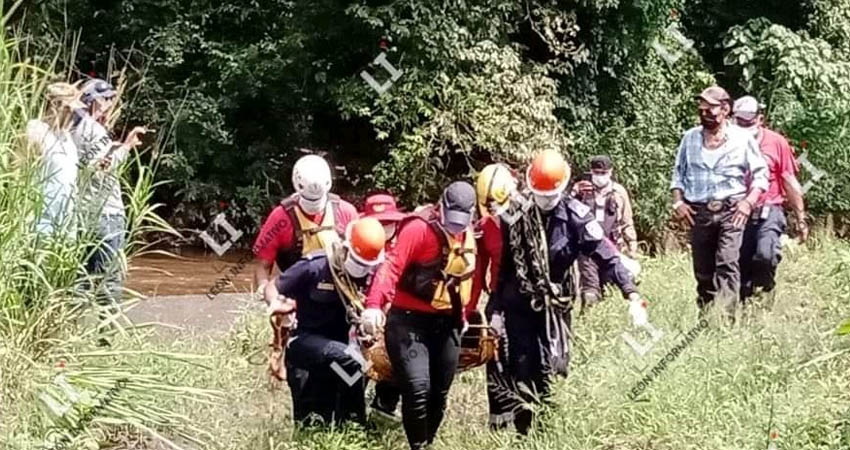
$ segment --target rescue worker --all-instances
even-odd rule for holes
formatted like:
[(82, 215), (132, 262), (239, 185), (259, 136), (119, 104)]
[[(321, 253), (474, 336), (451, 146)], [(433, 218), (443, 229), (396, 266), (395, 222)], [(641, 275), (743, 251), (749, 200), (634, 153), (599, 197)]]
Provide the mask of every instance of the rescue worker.
[[(592, 158), (590, 162), (590, 179), (577, 181), (572, 193), (591, 209), (597, 222), (601, 224), (605, 237), (616, 244), (621, 254), (621, 260), (628, 269), (635, 266), (638, 247), (637, 237), (633, 220), (631, 203), (628, 192), (622, 185), (612, 180), (613, 166), (611, 159), (603, 154)], [(583, 255), (579, 257), (580, 289), (583, 306), (592, 306), (602, 300), (603, 288), (608, 281), (592, 258)]]
[(562, 296), (571, 280), (565, 280), (567, 270), (579, 254), (590, 256), (620, 288), (629, 300), (629, 311), (635, 325), (646, 325), (646, 304), (640, 298), (612, 243), (606, 241), (590, 209), (577, 200), (561, 194), (569, 182), (570, 169), (563, 157), (555, 151), (544, 151), (534, 159), (526, 174), (526, 183), (533, 199), (517, 194), (517, 182), (506, 166), (496, 164), (485, 167), (479, 176), (477, 184), (478, 202), (484, 216), (480, 225), (479, 256), (471, 302), (477, 302), (489, 270), (489, 299), (486, 310), (491, 325), (500, 335), (499, 357), (487, 364), (488, 396), (491, 428), (502, 428), (513, 422), (519, 434), (527, 434), (533, 419), (533, 405), (548, 402), (551, 377), (556, 374), (566, 375), (570, 356), (570, 299)]
[(785, 232), (787, 225), (783, 204), (787, 201), (794, 212), (799, 233), (801, 240), (805, 240), (808, 234), (802, 188), (797, 178), (799, 168), (795, 160), (792, 148), (784, 137), (764, 126), (763, 106), (753, 96), (746, 96), (737, 100), (732, 107), (736, 124), (755, 138), (767, 166), (768, 182), (767, 190), (760, 195), (744, 231), (739, 261), (741, 273), (741, 298), (743, 302), (752, 295), (757, 287), (768, 293), (774, 290), (776, 269), (781, 259), (781, 249), (780, 236)]
[[(407, 215), (400, 211), (393, 196), (388, 194), (375, 194), (366, 198), (362, 216), (374, 218), (380, 222), (384, 228), (386, 239), (386, 249), (388, 254), (395, 241), (399, 224)], [(392, 381), (380, 381), (375, 384), (375, 396), (371, 405), (372, 412), (384, 418), (394, 422), (399, 420), (395, 413), (401, 395), (397, 386)], [(392, 300), (388, 299), (385, 304), (386, 313)]]
[[(354, 206), (331, 193), (332, 179), (330, 168), (324, 159), (316, 155), (307, 155), (300, 158), (293, 167), (292, 182), (295, 193), (281, 201), (280, 205), (274, 208), (263, 224), (253, 246), (256, 261), (255, 274), (258, 295), (262, 295), (276, 264), (281, 273), (305, 255), (339, 241), (349, 222), (357, 218), (358, 214)], [(275, 331), (275, 340), (270, 358), (270, 373), (280, 380), (285, 379), (285, 369), (282, 363), (283, 353), (282, 344), (285, 340), (287, 331), (293, 324), (291, 314), (283, 314), (286, 302), (278, 301), (269, 304), (269, 313), (273, 320)]]
[(697, 282), (698, 302), (701, 315), (715, 299), (719, 300), (722, 316), (733, 321), (740, 294), (740, 271), (739, 260), (743, 230), (761, 194), (768, 188), (766, 165), (757, 144), (750, 134), (727, 121), (732, 106), (727, 92), (722, 87), (710, 86), (697, 96), (700, 125), (685, 132), (678, 149), (671, 180), (672, 207), (678, 219), (691, 229), (691, 244), (694, 274)]
[(349, 421), (365, 424), (365, 407), (363, 367), (358, 345), (350, 341), (350, 332), (356, 320), (357, 311), (362, 310), (362, 296), (372, 271), (383, 261), (385, 240), (383, 226), (374, 218), (364, 218), (352, 222), (347, 229), (344, 243), (334, 242), (326, 249), (318, 249), (306, 255), (287, 269), (272, 283), (266, 283), (264, 294), (269, 303), (277, 302), (280, 295), (295, 301), (287, 303), (287, 308), (295, 310), (298, 326), (288, 343), (286, 353), (287, 381), (291, 391), (294, 420), (300, 424), (339, 424)]
[[(395, 379), (402, 393), (402, 422), (411, 450), (421, 449), (433, 442), (443, 418), (447, 396), (457, 368), (461, 335), (466, 316), (475, 309), (475, 303), (470, 301), (476, 249), (474, 233), (471, 227), (476, 202), (475, 189), (467, 183), (458, 181), (445, 188), (437, 205), (429, 205), (402, 222), (396, 242), (385, 263), (378, 271), (368, 294), (362, 321), (366, 333), (374, 336), (386, 321), (385, 343)], [(392, 299), (391, 307), (386, 317), (382, 309), (387, 299)]]

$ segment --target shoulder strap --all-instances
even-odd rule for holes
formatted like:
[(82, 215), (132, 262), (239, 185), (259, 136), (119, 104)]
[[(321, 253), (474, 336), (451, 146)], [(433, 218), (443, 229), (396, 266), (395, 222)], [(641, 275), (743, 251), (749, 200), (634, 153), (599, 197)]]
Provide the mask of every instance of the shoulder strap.
[(298, 194), (293, 194), (281, 200), (280, 204), (284, 209), (288, 216), (292, 225), (294, 236), (293, 247), (293, 251), (299, 255), (301, 254), (303, 246), (303, 238), (300, 223), (294, 209), (297, 208)]
[(358, 324), (360, 314), (364, 309), (364, 295), (357, 287), (343, 267), (345, 256), (343, 247), (341, 243), (335, 243), (327, 250), (327, 255), (329, 267), (335, 287), (336, 287), (347, 313), (347, 318), (350, 324)]

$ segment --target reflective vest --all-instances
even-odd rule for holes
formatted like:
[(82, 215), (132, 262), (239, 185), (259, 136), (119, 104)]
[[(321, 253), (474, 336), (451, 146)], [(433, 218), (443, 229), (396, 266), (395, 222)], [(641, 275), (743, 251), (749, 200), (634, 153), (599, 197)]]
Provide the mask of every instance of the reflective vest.
[(600, 194), (596, 193), (583, 198), (583, 203), (590, 207), (594, 214), (594, 218), (602, 227), (605, 236), (616, 243), (619, 239), (619, 230), (617, 226), (618, 212), (618, 208), (613, 189), (604, 195), (603, 205), (597, 204), (597, 198)]
[(438, 216), (432, 206), (428, 207), (405, 220), (425, 220), (438, 237), (441, 249), (440, 257), (432, 261), (410, 264), (400, 278), (399, 286), (406, 291), (425, 301), (429, 302), (432, 307), (439, 310), (453, 309), (448, 283), (451, 281), (459, 296), (461, 307), (467, 305), (471, 298), (472, 282), (476, 261), (476, 243), (475, 236), (471, 227), (466, 228), (463, 240), (457, 240), (445, 232), (439, 222)]
[(321, 224), (316, 224), (305, 215), (298, 206), (298, 196), (295, 194), (281, 201), (281, 205), (288, 215), (293, 228), (294, 236), (293, 244), (290, 248), (278, 251), (276, 258), (276, 262), (281, 272), (287, 269), (304, 256), (321, 249), (327, 250), (333, 242), (340, 242), (342, 238), (341, 231), (336, 229), (335, 217), (339, 208), (340, 197), (330, 193), (326, 205)]

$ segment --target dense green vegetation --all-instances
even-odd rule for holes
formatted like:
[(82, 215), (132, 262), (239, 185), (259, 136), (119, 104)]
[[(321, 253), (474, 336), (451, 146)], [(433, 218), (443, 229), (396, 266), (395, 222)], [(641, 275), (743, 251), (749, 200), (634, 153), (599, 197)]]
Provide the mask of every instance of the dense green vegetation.
[[(117, 327), (108, 332), (96, 321), (92, 291), (80, 287), (81, 282), (99, 283), (82, 265), (94, 242), (85, 233), (75, 240), (41, 240), (32, 227), (42, 208), (37, 163), (21, 158), (21, 129), (41, 111), (45, 84), (56, 79), (77, 78), (76, 70), (102, 75), (123, 67), (129, 75), (123, 110), (125, 125), (148, 123), (160, 131), (159, 140), (129, 161), (121, 175), (127, 204), (129, 242), (122, 264), (147, 248), (150, 234), (175, 232), (160, 216), (159, 197), (176, 225), (205, 227), (211, 213), (227, 206), (231, 217), (254, 226), (275, 197), (288, 190), (288, 167), (302, 146), (322, 150), (348, 173), (337, 182), (345, 195), (356, 196), (374, 185), (400, 192), (409, 204), (427, 199), (447, 178), (466, 176), (492, 159), (519, 162), (536, 149), (553, 145), (568, 153), (578, 169), (593, 152), (615, 155), (621, 180), (637, 193), (638, 219), (646, 237), (658, 236), (666, 216), (667, 175), (679, 133), (694, 122), (692, 95), (716, 78), (737, 94), (752, 91), (769, 103), (771, 119), (827, 174), (809, 192), (810, 204), (818, 214), (849, 210), (847, 137), (850, 48), (850, 0), (810, 0), (791, 6), (779, 0), (746, 2), (616, 0), (493, 2), (302, 2), (259, 0), (239, 4), (202, 1), (81, 1), (73, 4), (50, 0), (0, 11), (0, 303), (0, 449), (30, 450), (61, 441), (70, 449), (404, 449), (402, 431), (352, 429), (299, 433), (292, 430), (287, 389), (269, 389), (262, 359), (270, 335), (266, 318), (252, 310), (221, 341), (180, 334), (157, 340), (119, 314)], [(453, 388), (446, 422), (435, 449), (764, 449), (773, 430), (779, 449), (816, 450), (850, 449), (850, 340), (834, 331), (849, 333), (850, 251), (847, 244), (817, 233), (808, 246), (786, 249), (776, 299), (760, 298), (735, 327), (712, 323), (633, 403), (627, 395), (644, 374), (638, 367), (655, 364), (696, 322), (690, 264), (683, 253), (644, 260), (643, 290), (652, 304), (652, 323), (667, 333), (660, 346), (640, 359), (619, 338), (627, 323), (625, 307), (616, 296), (576, 320), (575, 356), (571, 378), (557, 382), (554, 406), (527, 439), (487, 431), (483, 370), (463, 374)], [(404, 74), (381, 96), (358, 76), (365, 68), (383, 82), (382, 68), (368, 64), (385, 48), (388, 61)], [(692, 40), (695, 49), (674, 62), (663, 59), (653, 43), (676, 46), (674, 34), (661, 34), (672, 23)], [(111, 339), (111, 347), (95, 347), (98, 337)], [(128, 294), (124, 309), (138, 301)], [(72, 35), (82, 30), (78, 47)]]
[[(110, 56), (133, 65), (139, 85), (125, 117), (129, 123), (151, 123), (161, 130), (175, 124), (160, 176), (176, 181), (159, 194), (169, 206), (167, 213), (177, 226), (205, 227), (211, 214), (223, 208), (245, 225), (254, 227), (277, 197), (289, 191), (289, 168), (302, 147), (324, 152), (346, 171), (338, 171), (337, 189), (352, 200), (375, 186), (399, 193), (409, 205), (429, 199), (447, 179), (469, 175), (493, 159), (520, 163), (533, 151), (552, 146), (570, 155), (576, 170), (585, 170), (589, 155), (605, 152), (614, 156), (621, 181), (636, 194), (638, 228), (649, 241), (656, 241), (667, 218), (667, 179), (680, 132), (696, 122), (692, 96), (715, 79), (735, 95), (753, 93), (768, 105), (771, 124), (787, 135), (808, 161), (827, 173), (808, 193), (812, 210), (818, 214), (850, 211), (850, 155), (846, 141), (850, 73), (850, 0), (755, 0), (746, 2), (694, 0), (549, 0), (468, 2), (459, 0), (394, 2), (358, 0), (216, 2), (210, 1), (81, 1), (73, 3), (49, 0), (18, 13), (39, 49), (69, 41), (68, 34), (80, 32), (78, 53), (68, 68), (104, 76)], [(403, 74), (381, 96), (358, 75), (366, 69), (382, 84), (390, 73), (372, 62), (380, 54)], [(662, 58), (658, 49), (682, 56), (675, 61)]]

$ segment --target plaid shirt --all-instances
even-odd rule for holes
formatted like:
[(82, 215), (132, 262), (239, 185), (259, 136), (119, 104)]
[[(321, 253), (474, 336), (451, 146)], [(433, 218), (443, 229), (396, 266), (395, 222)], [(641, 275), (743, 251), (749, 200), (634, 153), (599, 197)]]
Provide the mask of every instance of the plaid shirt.
[(746, 132), (728, 123), (725, 132), (725, 141), (720, 148), (711, 151), (721, 153), (715, 165), (710, 167), (702, 156), (703, 141), (702, 136), (702, 127), (698, 126), (686, 131), (679, 146), (672, 176), (671, 189), (681, 189), (685, 200), (695, 203), (702, 203), (714, 200), (722, 200), (747, 193), (749, 188), (757, 188), (766, 191), (768, 186), (767, 168), (756, 141)]

